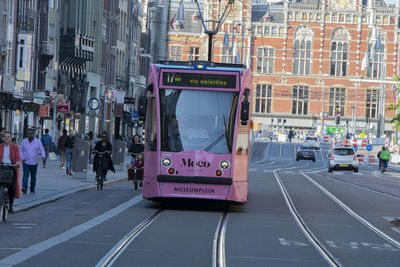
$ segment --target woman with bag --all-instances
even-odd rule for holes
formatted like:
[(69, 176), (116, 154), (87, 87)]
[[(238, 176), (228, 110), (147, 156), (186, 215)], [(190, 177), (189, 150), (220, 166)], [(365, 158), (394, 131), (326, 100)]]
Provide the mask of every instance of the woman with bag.
[(13, 167), (15, 176), (14, 182), (9, 188), (9, 202), (10, 200), (9, 212), (12, 213), (14, 212), (13, 208), (14, 198), (21, 198), (21, 189), (19, 171), (20, 158), (20, 154), (18, 145), (11, 143), (12, 138), (10, 132), (6, 132), (3, 137), (4, 143), (0, 144), (0, 164), (6, 164), (4, 165), (10, 164), (14, 165), (16, 164), (18, 165)]

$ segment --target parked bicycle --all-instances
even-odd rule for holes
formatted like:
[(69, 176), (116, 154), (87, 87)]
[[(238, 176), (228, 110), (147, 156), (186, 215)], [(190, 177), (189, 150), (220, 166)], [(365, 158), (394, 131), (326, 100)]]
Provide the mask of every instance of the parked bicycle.
[(16, 177), (15, 171), (13, 167), (18, 166), (18, 164), (4, 164), (0, 165), (0, 221), (6, 221), (7, 219), (9, 208), (10, 203), (9, 202), (9, 189), (12, 184), (13, 184)]
[(98, 157), (99, 163), (96, 172), (97, 190), (103, 190), (104, 181), (106, 181), (106, 176), (108, 168), (107, 155), (108, 157), (109, 151), (100, 152), (98, 151), (94, 151), (94, 153), (98, 155)]
[(134, 189), (137, 190), (139, 186), (142, 187), (143, 174), (144, 164), (144, 154), (143, 152), (139, 153), (133, 153), (131, 152), (130, 154), (134, 160), (132, 164), (128, 165), (128, 180), (132, 180), (132, 181), (134, 185)]

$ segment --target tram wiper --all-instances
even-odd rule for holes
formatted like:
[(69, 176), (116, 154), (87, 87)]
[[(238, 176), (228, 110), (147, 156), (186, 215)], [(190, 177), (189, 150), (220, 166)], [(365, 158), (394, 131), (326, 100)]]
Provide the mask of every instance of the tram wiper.
[(208, 151), (212, 148), (222, 140), (225, 135), (226, 139), (226, 143), (228, 143), (227, 136), (227, 130), (225, 116), (223, 113), (224, 129), (224, 133), (219, 136), (219, 137), (208, 146), (204, 149), (204, 151)]
[(221, 141), (225, 135), (225, 132), (221, 135), (214, 141), (208, 146), (204, 149), (204, 151), (208, 151)]

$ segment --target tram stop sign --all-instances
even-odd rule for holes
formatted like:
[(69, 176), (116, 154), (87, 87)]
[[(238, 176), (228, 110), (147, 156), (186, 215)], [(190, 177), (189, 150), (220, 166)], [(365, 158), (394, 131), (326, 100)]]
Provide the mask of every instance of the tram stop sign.
[(372, 151), (373, 150), (373, 146), (369, 144), (369, 145), (366, 146), (366, 150), (368, 151)]

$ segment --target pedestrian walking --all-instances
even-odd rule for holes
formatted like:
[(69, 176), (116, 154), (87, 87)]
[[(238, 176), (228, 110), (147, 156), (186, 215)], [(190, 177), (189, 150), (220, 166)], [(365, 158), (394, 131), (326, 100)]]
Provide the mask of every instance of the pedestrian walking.
[(43, 168), (46, 168), (46, 163), (48, 159), (51, 148), (52, 150), (53, 141), (51, 135), (49, 133), (49, 129), (45, 129), (45, 134), (41, 137), (41, 141), (45, 151), (46, 155), (46, 159), (43, 164)]
[(43, 163), (45, 165), (45, 153), (44, 148), (40, 140), (34, 137), (34, 132), (32, 128), (27, 131), (27, 137), (22, 142), (20, 148), (20, 157), (23, 163), (23, 178), (22, 193), (26, 193), (27, 191), (29, 176), (30, 173), (31, 177), (30, 190), (33, 194), (35, 192), (36, 180), (36, 176), (38, 164), (38, 155), (39, 151), (42, 157)]
[(65, 152), (65, 145), (67, 137), (67, 130), (64, 129), (63, 131), (63, 135), (59, 137), (57, 144), (57, 146), (60, 152), (60, 168), (63, 169), (65, 168), (66, 157)]
[(4, 139), (3, 141), (4, 138), (4, 135), (6, 131), (6, 129), (2, 127), (1, 129), (0, 127), (0, 144), (4, 143)]
[(97, 142), (97, 140), (94, 135), (93, 132), (89, 132), (88, 135), (88, 140), (90, 144), (90, 155), (89, 160), (90, 162), (88, 163), (93, 164), (94, 157), (93, 150)]
[(72, 176), (71, 169), (72, 171), (72, 165), (73, 149), (76, 136), (70, 135), (66, 137), (65, 146), (66, 165), (66, 174)]
[(20, 152), (18, 145), (11, 142), (12, 138), (10, 131), (3, 134), (4, 143), (0, 145), (0, 164), (6, 164), (4, 165), (10, 164), (14, 165), (17, 164), (17, 166), (13, 166), (15, 178), (13, 183), (9, 186), (9, 212), (12, 213), (14, 212), (13, 207), (15, 197), (16, 198), (21, 198), (21, 189), (19, 177)]
[(290, 144), (291, 142), (292, 144), (292, 139), (294, 138), (294, 134), (293, 129), (290, 129), (289, 132), (288, 136)]

